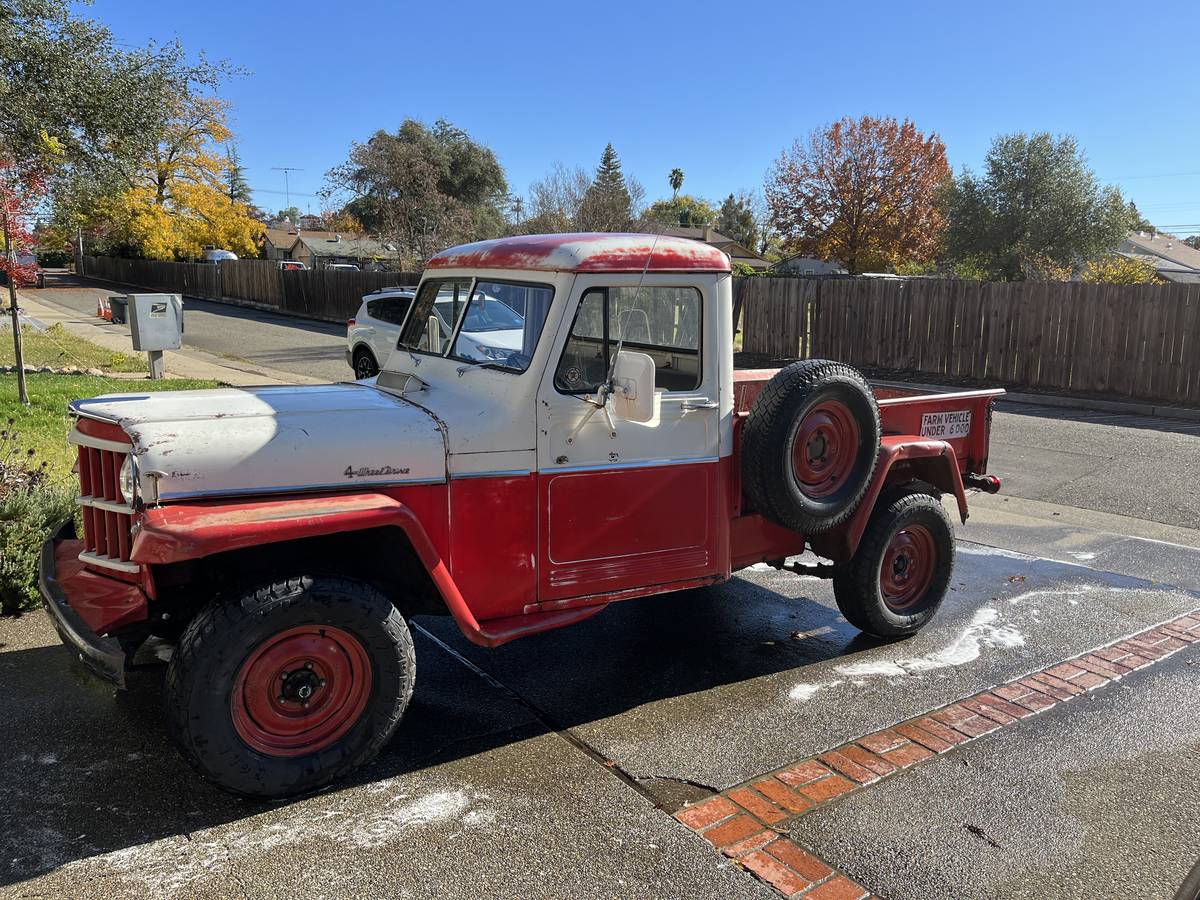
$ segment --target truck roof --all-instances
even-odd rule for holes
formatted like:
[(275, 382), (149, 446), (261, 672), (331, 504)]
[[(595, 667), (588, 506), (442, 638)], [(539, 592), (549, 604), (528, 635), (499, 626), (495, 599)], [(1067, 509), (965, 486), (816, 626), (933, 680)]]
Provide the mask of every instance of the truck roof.
[(447, 249), (434, 256), (427, 264), (428, 269), (455, 268), (483, 268), (591, 273), (642, 272), (681, 272), (686, 271), (727, 272), (731, 270), (729, 257), (722, 251), (704, 242), (670, 236), (636, 233), (569, 233), (563, 234), (518, 236), (478, 242)]

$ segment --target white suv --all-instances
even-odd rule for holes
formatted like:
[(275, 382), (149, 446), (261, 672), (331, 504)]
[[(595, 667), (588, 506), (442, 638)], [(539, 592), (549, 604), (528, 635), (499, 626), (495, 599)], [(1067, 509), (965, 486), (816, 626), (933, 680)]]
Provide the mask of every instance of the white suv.
[[(385, 288), (365, 296), (357, 314), (347, 322), (348, 337), (347, 360), (354, 370), (356, 379), (368, 378), (377, 374), (396, 345), (415, 296), (414, 288)], [(524, 317), (509, 305), (494, 296), (485, 296), (467, 312), (458, 339), (470, 359), (503, 361), (520, 351), (524, 337)], [(430, 317), (436, 316), (440, 340), (450, 340), (456, 320), (453, 294), (448, 292), (435, 300)]]
[(376, 376), (396, 345), (400, 330), (411, 307), (415, 294), (415, 288), (402, 287), (381, 289), (364, 296), (359, 309), (355, 316), (347, 321), (347, 362), (353, 368), (356, 380)]

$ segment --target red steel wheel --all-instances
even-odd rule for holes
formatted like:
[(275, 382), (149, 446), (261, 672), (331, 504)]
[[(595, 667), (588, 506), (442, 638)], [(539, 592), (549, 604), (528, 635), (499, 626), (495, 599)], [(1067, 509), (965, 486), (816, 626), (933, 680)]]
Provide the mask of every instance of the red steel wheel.
[(847, 482), (854, 470), (861, 438), (861, 431), (857, 420), (848, 406), (839, 400), (830, 399), (819, 403), (809, 410), (798, 426), (792, 450), (793, 470), (803, 494), (818, 499), (827, 497), (839, 491)]
[(370, 659), (361, 641), (350, 632), (328, 625), (304, 625), (281, 631), (260, 644), (247, 657), (238, 670), (231, 697), (233, 723), (238, 736), (255, 751), (272, 757), (293, 757), (315, 753), (337, 742), (360, 718), (371, 694), (372, 674)]
[(910, 523), (893, 536), (884, 553), (879, 576), (881, 594), (888, 608), (897, 612), (903, 612), (921, 600), (929, 588), (937, 563), (937, 544), (929, 528), (922, 524)]

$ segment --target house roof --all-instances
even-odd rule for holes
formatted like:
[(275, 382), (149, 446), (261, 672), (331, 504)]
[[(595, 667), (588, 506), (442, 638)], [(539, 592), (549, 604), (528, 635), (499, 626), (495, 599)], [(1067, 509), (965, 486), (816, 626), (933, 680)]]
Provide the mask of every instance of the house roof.
[(1131, 248), (1126, 254), (1132, 253), (1141, 256), (1151, 256), (1157, 259), (1153, 262), (1159, 270), (1165, 272), (1169, 271), (1200, 272), (1200, 251), (1189, 246), (1176, 236), (1162, 233), (1154, 234), (1146, 232), (1130, 232), (1124, 243)]
[(374, 239), (365, 237), (340, 236), (332, 232), (301, 232), (297, 237), (296, 242), (301, 244), (315, 256), (322, 257), (341, 257), (357, 259), (398, 259), (400, 254), (394, 247)]
[(660, 272), (693, 271), (728, 272), (731, 268), (729, 256), (717, 248), (703, 242), (674, 236), (633, 233), (577, 233), (512, 237), (468, 244), (442, 251), (428, 262), (427, 268), (488, 268), (578, 272)]

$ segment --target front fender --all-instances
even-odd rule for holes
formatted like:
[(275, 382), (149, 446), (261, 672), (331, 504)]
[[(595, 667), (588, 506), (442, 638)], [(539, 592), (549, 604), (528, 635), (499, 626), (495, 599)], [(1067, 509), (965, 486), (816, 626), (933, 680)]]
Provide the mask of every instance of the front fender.
[(372, 492), (321, 496), (290, 496), (255, 501), (178, 503), (145, 510), (132, 545), (132, 561), (143, 564), (168, 564), (260, 545), (387, 526), (400, 528), (406, 535), (464, 636), (480, 646), (493, 647), (526, 635), (569, 624), (598, 613), (604, 605), (519, 616), (479, 623), (461, 594), (446, 563), (413, 510), (392, 496)]
[(968, 516), (966, 495), (955, 451), (947, 441), (901, 435), (889, 435), (882, 439), (876, 468), (870, 485), (854, 514), (845, 526), (830, 533), (811, 538), (810, 542), (815, 552), (836, 562), (845, 562), (855, 553), (879, 498), (887, 484), (900, 481), (921, 480), (955, 496), (961, 520), (965, 523)]

